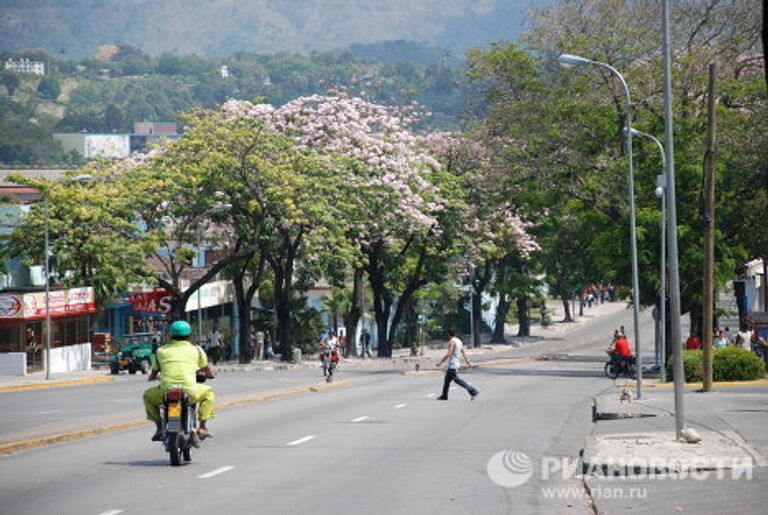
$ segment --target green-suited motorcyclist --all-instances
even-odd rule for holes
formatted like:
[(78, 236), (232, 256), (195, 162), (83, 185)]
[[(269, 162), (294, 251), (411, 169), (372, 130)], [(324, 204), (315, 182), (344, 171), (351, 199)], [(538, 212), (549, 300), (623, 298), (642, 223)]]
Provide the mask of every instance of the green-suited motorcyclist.
[(196, 373), (200, 368), (208, 378), (214, 378), (213, 373), (208, 365), (206, 354), (200, 347), (192, 344), (187, 339), (191, 332), (190, 325), (185, 321), (173, 321), (170, 331), (171, 341), (157, 349), (151, 372), (148, 380), (152, 381), (160, 377), (160, 385), (148, 388), (144, 393), (143, 397), (147, 418), (155, 422), (156, 430), (151, 441), (162, 441), (163, 431), (159, 407), (163, 402), (164, 392), (175, 386), (182, 386), (192, 402), (198, 404), (199, 429), (198, 434), (202, 439), (211, 436), (206, 424), (209, 419), (214, 418), (214, 391), (210, 386), (196, 382)]

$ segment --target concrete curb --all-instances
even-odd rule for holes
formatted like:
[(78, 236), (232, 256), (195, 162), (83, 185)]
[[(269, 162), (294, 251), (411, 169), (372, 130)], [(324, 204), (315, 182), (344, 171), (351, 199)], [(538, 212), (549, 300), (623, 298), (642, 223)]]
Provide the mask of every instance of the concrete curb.
[(22, 391), (40, 389), (75, 386), (85, 384), (109, 382), (114, 381), (113, 377), (106, 376), (104, 377), (97, 377), (81, 379), (54, 381), (43, 383), (34, 383), (21, 385), (5, 386), (0, 386), (0, 393)]
[[(147, 419), (136, 419), (116, 424), (91, 428), (37, 438), (21, 440), (0, 444), (0, 456), (5, 456), (28, 450), (45, 447), (59, 443), (63, 443), (135, 428), (151, 424)], [(308, 393), (320, 393), (348, 386), (351, 381), (338, 381), (330, 383), (324, 383), (269, 392), (251, 397), (224, 402), (218, 405), (217, 409), (221, 410), (284, 398), (292, 397)]]
[[(763, 386), (768, 386), (768, 379), (759, 379), (761, 380), (745, 381), (738, 381), (716, 382), (713, 383), (713, 388), (724, 387), (740, 387)], [(674, 383), (670, 381), (665, 383), (649, 382), (643, 381), (643, 386), (648, 388), (669, 389), (674, 388)], [(685, 383), (684, 386), (687, 389), (699, 389), (703, 388), (703, 384), (699, 382), (697, 383)], [(627, 380), (623, 386), (626, 387), (635, 386), (636, 382), (633, 380)]]

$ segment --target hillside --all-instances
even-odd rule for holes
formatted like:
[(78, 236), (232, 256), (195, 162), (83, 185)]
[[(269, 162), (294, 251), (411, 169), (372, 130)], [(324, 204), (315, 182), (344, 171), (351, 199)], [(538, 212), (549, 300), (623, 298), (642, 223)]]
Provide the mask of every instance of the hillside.
[(98, 46), (107, 43), (124, 43), (137, 47), (152, 55), (165, 53), (222, 56), (236, 51), (263, 52), (287, 51), (305, 53), (315, 50), (343, 49), (355, 45), (368, 45), (395, 40), (412, 41), (455, 51), (497, 39), (513, 39), (523, 26), (529, 6), (549, 3), (545, 0), (252, 0), (245, 2), (230, 0), (168, 0), (161, 2), (150, 0), (1, 0), (0, 5), (0, 50), (11, 51), (33, 47), (47, 48), (60, 57), (75, 59), (93, 54)]

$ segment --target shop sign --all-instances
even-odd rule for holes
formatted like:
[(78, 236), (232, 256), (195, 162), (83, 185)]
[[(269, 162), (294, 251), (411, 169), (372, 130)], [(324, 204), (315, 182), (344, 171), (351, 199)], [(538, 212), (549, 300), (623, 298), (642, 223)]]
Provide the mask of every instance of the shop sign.
[(52, 317), (93, 313), (96, 309), (92, 287), (85, 287), (66, 290), (50, 291), (49, 296), (49, 302), (46, 310), (46, 292), (35, 292), (20, 294), (12, 294), (0, 295), (0, 319), (18, 318), (29, 319), (41, 319), (46, 317), (46, 313), (50, 313)]
[(129, 293), (128, 297), (131, 303), (132, 308), (135, 312), (158, 314), (170, 314), (173, 297), (173, 294), (163, 289), (157, 289), (153, 291), (145, 292)]

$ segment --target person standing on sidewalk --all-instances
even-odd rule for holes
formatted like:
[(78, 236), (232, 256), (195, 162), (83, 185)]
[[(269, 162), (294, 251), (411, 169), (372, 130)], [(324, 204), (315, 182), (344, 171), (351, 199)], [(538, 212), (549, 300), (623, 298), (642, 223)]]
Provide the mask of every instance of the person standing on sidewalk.
[(456, 335), (455, 331), (451, 329), (447, 332), (450, 338), (447, 352), (436, 366), (441, 367), (444, 362), (448, 359), (448, 367), (445, 374), (442, 395), (436, 398), (439, 400), (448, 400), (448, 392), (451, 381), (453, 381), (467, 390), (470, 395), (471, 400), (474, 400), (479, 393), (479, 391), (471, 385), (467, 383), (458, 376), (458, 371), (460, 367), (460, 357), (463, 357), (470, 369), (476, 367), (471, 364), (464, 350), (462, 341)]

